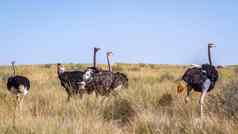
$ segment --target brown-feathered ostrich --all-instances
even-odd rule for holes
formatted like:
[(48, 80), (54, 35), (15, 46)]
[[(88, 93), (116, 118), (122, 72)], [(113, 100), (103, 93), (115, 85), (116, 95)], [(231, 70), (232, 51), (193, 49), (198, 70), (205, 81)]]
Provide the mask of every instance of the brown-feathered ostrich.
[(88, 90), (95, 91), (96, 95), (100, 94), (100, 95), (104, 96), (108, 96), (112, 91), (122, 88), (124, 85), (124, 87), (128, 87), (128, 79), (126, 75), (118, 72), (117, 73), (113, 73), (111, 67), (109, 58), (111, 55), (111, 53), (107, 53), (108, 64), (109, 70), (107, 71), (100, 71), (89, 68), (87, 70), (86, 69), (83, 77), (83, 81), (85, 84), (85, 89)]
[(83, 74), (85, 74), (81, 71), (65, 71), (65, 69), (63, 65), (59, 63), (57, 65), (57, 71), (58, 77), (60, 81), (61, 85), (62, 86), (64, 87), (68, 95), (68, 99), (66, 100), (70, 101), (71, 97), (74, 95), (80, 95), (81, 98), (84, 92), (84, 90), (82, 90), (83, 85), (84, 86), (81, 82), (83, 79)]
[[(117, 73), (113, 73), (113, 82), (112, 89), (115, 90), (121, 89), (122, 87), (127, 88), (128, 88), (128, 80), (127, 76), (123, 73), (119, 72), (115, 72)], [(112, 54), (112, 52), (107, 52), (106, 56), (107, 55), (108, 71), (113, 72), (111, 64)]]
[(13, 74), (13, 76), (9, 77), (7, 82), (7, 86), (8, 92), (9, 90), (12, 94), (16, 95), (17, 101), (16, 106), (16, 110), (19, 105), (20, 109), (21, 112), (21, 109), (24, 96), (26, 96), (28, 94), (30, 87), (30, 81), (27, 77), (18, 75), (16, 75), (15, 64), (14, 60), (11, 64), (12, 64)]
[(184, 80), (187, 85), (187, 95), (185, 101), (187, 102), (192, 91), (201, 92), (201, 95), (199, 103), (200, 103), (201, 116), (203, 116), (203, 109), (204, 99), (208, 92), (215, 88), (214, 87), (219, 76), (218, 75), (218, 71), (217, 71), (215, 66), (212, 64), (211, 53), (211, 48), (215, 47), (215, 45), (211, 43), (209, 43), (208, 46), (208, 52), (209, 64), (203, 64), (203, 65), (190, 68), (186, 71), (182, 78)]

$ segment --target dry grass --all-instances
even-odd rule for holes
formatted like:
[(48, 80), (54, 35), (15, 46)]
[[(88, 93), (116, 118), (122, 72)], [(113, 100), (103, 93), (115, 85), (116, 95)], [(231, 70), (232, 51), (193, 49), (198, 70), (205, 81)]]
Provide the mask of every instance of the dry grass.
[[(68, 103), (66, 101), (66, 93), (60, 86), (59, 82), (56, 75), (56, 66), (51, 65), (17, 66), (17, 73), (26, 76), (31, 80), (32, 86), (30, 93), (25, 99), (23, 109), (16, 119), (16, 123), (13, 125), (14, 105), (15, 98), (6, 90), (6, 80), (11, 74), (9, 67), (0, 67), (0, 76), (1, 80), (0, 85), (0, 133), (11, 134), (104, 134), (215, 134), (234, 134), (238, 133), (238, 127), (237, 122), (238, 115), (236, 112), (238, 108), (237, 101), (238, 88), (237, 71), (237, 67), (232, 67), (219, 70), (220, 78), (215, 89), (206, 100), (206, 116), (202, 122), (199, 116), (198, 94), (194, 93), (192, 97), (191, 102), (185, 105), (183, 100), (185, 94), (180, 95), (176, 94), (176, 87), (178, 80), (186, 69), (184, 66), (166, 65), (153, 65), (141, 64), (137, 65), (129, 64), (115, 64), (113, 67), (114, 71), (121, 71), (125, 73), (129, 76), (129, 88), (121, 91), (119, 96), (101, 97), (96, 98), (94, 94), (90, 95), (85, 95), (81, 101), (77, 96)], [(65, 67), (70, 70), (77, 69), (83, 70), (89, 65), (70, 65)], [(100, 67), (106, 68), (105, 64)]]

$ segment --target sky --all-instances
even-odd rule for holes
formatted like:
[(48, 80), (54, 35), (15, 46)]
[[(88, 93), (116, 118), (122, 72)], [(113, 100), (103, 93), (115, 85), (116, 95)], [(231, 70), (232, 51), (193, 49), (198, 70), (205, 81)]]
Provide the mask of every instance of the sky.
[(92, 53), (93, 47), (99, 47), (102, 49), (98, 53), (98, 63), (106, 63), (105, 53), (108, 51), (113, 51), (113, 63), (140, 63), (163, 64), (202, 64), (208, 62), (207, 53), (207, 43), (212, 42), (218, 46), (212, 50), (212, 56), (215, 64), (223, 65), (238, 64), (238, 0), (175, 0), (6, 0), (1, 0), (0, 5), (0, 65), (10, 64), (13, 59), (18, 64), (28, 64), (71, 63), (92, 63)]

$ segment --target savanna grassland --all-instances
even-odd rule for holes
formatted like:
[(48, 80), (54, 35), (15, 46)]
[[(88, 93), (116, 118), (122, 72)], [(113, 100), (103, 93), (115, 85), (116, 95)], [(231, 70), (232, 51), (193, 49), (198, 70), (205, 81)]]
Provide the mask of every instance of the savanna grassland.
[[(199, 93), (193, 93), (190, 103), (185, 104), (184, 101), (185, 92), (181, 94), (176, 94), (176, 88), (180, 78), (188, 67), (187, 66), (165, 65), (155, 65), (139, 64), (135, 65), (127, 64), (114, 64), (112, 70), (122, 72), (127, 74), (129, 78), (129, 88), (121, 90), (118, 96), (100, 97), (96, 98), (95, 94), (88, 95), (84, 95), (83, 100), (76, 96), (69, 102), (67, 102), (67, 95), (65, 91), (61, 86), (57, 77), (55, 65), (37, 65), (17, 66), (17, 74), (27, 76), (31, 81), (31, 87), (30, 92), (24, 100), (22, 110), (16, 114), (15, 122), (14, 124), (15, 97), (8, 92), (6, 88), (6, 81), (12, 72), (10, 67), (4, 66), (0, 67), (0, 133), (3, 134), (238, 134), (238, 66), (230, 66), (219, 70), (220, 77), (214, 90), (209, 94), (205, 100), (205, 116), (203, 120), (200, 119), (198, 99), (199, 99)], [(66, 66), (66, 70), (84, 70), (88, 65), (79, 65), (71, 64)], [(101, 68), (107, 69), (105, 65), (101, 65)]]

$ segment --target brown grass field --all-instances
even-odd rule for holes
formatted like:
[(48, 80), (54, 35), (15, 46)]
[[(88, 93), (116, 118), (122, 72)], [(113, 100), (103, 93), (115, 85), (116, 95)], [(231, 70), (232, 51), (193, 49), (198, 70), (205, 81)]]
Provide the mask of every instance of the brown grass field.
[[(57, 77), (55, 65), (35, 65), (17, 66), (17, 74), (27, 76), (31, 81), (31, 86), (30, 93), (25, 98), (23, 104), (22, 111), (17, 113), (15, 123), (14, 122), (15, 97), (8, 92), (6, 88), (6, 81), (12, 72), (10, 66), (0, 66), (0, 134), (238, 134), (238, 66), (229, 66), (219, 70), (220, 79), (217, 83), (215, 89), (205, 98), (205, 116), (203, 120), (200, 119), (198, 99), (200, 95), (194, 92), (188, 105), (184, 103), (185, 92), (181, 94), (176, 94), (176, 87), (181, 77), (188, 66), (166, 65), (128, 64), (114, 64), (112, 70), (123, 72), (127, 74), (129, 78), (129, 88), (121, 90), (118, 96), (100, 97), (96, 98), (95, 94), (88, 95), (84, 95), (83, 100), (76, 96), (69, 102), (67, 102), (67, 95), (64, 89), (60, 85)], [(88, 65), (66, 64), (66, 70), (84, 70)], [(106, 65), (100, 65), (100, 67), (106, 69)]]

